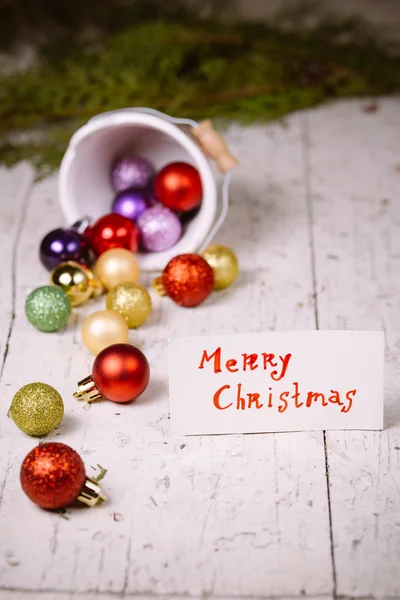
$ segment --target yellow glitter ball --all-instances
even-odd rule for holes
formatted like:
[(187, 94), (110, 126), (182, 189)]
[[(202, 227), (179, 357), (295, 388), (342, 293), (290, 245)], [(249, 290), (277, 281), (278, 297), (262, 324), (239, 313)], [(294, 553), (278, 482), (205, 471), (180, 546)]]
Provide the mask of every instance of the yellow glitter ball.
[(218, 244), (212, 244), (205, 249), (202, 253), (203, 257), (212, 268), (214, 272), (214, 290), (220, 290), (226, 288), (234, 282), (239, 273), (239, 267), (238, 260), (234, 252), (228, 247)]
[(150, 315), (152, 311), (152, 304), (150, 296), (145, 287), (135, 283), (121, 283), (111, 290), (107, 295), (106, 304), (107, 309), (117, 311), (125, 320), (129, 328), (135, 328), (140, 326)]
[(13, 398), (8, 414), (12, 419), (19, 429), (31, 436), (42, 436), (48, 434), (53, 430), (61, 423), (64, 412), (64, 406), (63, 401), (59, 393), (51, 386), (47, 384), (38, 382), (34, 382), (26, 385), (19, 389)]

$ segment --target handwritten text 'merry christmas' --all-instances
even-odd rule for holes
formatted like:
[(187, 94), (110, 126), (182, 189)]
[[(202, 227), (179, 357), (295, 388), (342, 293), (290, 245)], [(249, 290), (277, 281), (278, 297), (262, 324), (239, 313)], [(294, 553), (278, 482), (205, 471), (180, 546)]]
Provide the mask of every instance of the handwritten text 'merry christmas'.
[[(318, 404), (324, 407), (338, 408), (342, 413), (348, 413), (352, 407), (358, 389), (340, 390), (332, 388), (321, 390), (308, 390), (302, 389), (297, 381), (290, 381), (290, 365), (296, 358), (289, 353), (283, 355), (272, 353), (243, 353), (235, 358), (223, 356), (221, 347), (217, 347), (214, 351), (210, 352), (203, 350), (197, 369), (209, 369), (221, 378), (220, 374), (224, 374), (224, 383), (217, 388), (213, 396), (213, 403), (215, 408), (220, 411), (226, 410), (269, 409), (277, 409), (279, 413), (283, 413), (290, 407), (297, 409), (308, 409)], [(233, 373), (257, 371), (265, 371), (266, 379), (265, 389), (249, 390), (244, 388), (241, 382), (229, 383), (229, 375)], [(276, 391), (273, 384), (284, 380), (288, 382), (285, 391)]]

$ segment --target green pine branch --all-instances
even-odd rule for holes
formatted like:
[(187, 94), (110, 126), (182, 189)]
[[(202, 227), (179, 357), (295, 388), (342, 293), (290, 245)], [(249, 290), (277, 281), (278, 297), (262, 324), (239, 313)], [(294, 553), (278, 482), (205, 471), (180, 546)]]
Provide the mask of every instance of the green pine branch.
[[(356, 96), (371, 96), (394, 93), (400, 91), (400, 58), (366, 37), (361, 28), (353, 22), (337, 23), (324, 23), (314, 30), (284, 32), (277, 27), (246, 23), (230, 24), (209, 21), (190, 24), (186, 21), (144, 20), (119, 31), (98, 36), (95, 42), (70, 41), (67, 45), (64, 38), (39, 45), (39, 64), (23, 72), (0, 76), (0, 150), (0, 163), (9, 166), (28, 159), (35, 167), (39, 175), (45, 175), (57, 168), (69, 138), (76, 128), (92, 116), (104, 111), (130, 106), (149, 106), (173, 115), (195, 118), (221, 118), (252, 122), (279, 118), (291, 111), (314, 106), (328, 99)], [(40, 132), (40, 135), (20, 136), (21, 132)]]

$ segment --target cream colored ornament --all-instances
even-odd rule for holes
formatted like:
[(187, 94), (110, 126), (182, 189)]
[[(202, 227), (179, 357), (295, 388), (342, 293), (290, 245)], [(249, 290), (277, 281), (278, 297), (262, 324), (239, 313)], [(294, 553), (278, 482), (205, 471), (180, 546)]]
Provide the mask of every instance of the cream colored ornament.
[(105, 288), (110, 290), (121, 283), (136, 283), (139, 277), (140, 271), (139, 264), (134, 254), (129, 250), (122, 248), (112, 248), (101, 254), (97, 260), (93, 268), (94, 272)]
[(124, 318), (119, 314), (112, 310), (103, 310), (94, 313), (85, 319), (82, 328), (82, 338), (85, 345), (93, 354), (97, 355), (105, 348), (111, 345), (119, 343), (128, 343), (129, 331), (128, 326)]

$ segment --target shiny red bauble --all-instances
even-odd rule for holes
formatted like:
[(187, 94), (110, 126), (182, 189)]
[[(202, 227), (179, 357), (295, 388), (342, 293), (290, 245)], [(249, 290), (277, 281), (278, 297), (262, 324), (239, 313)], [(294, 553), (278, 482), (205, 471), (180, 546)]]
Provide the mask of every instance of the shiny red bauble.
[(61, 443), (50, 442), (41, 444), (33, 449), (25, 458), (21, 466), (20, 477), (22, 488), (29, 498), (36, 504), (42, 508), (49, 509), (57, 509), (68, 505), (76, 500), (84, 486), (86, 480), (85, 469), (82, 459), (71, 447)]
[(94, 362), (92, 370), (92, 377), (97, 389), (107, 399), (119, 403), (124, 403), (132, 401), (142, 394), (148, 385), (150, 374), (149, 364), (146, 357), (139, 349), (131, 344), (113, 344), (101, 351), (97, 356)]
[(198, 172), (192, 165), (182, 162), (175, 162), (164, 167), (157, 175), (154, 182), (154, 192), (158, 200), (164, 205), (172, 210), (180, 212), (185, 212), (190, 211), (199, 206), (202, 198), (202, 185), (200, 176)]
[(185, 307), (193, 307), (198, 305), (208, 297), (214, 288), (214, 271), (201, 255), (193, 254), (183, 254), (175, 257), (168, 263), (163, 272), (161, 278), (162, 288), (167, 295), (178, 304)]
[(112, 248), (124, 248), (136, 252), (139, 244), (139, 231), (135, 224), (130, 220), (118, 214), (111, 213), (100, 218), (89, 228), (85, 232), (88, 238), (94, 253), (98, 256), (104, 252)]

